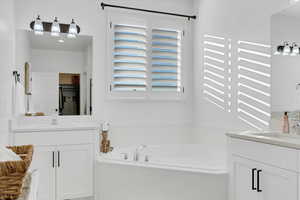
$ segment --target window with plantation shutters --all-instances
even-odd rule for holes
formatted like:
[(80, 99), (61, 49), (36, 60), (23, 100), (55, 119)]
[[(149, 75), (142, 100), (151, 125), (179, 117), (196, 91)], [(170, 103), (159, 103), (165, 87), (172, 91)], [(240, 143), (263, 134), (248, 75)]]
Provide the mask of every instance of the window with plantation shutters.
[(110, 62), (109, 96), (119, 98), (141, 98), (166, 99), (181, 98), (184, 92), (182, 72), (183, 58), (183, 51), (184, 25), (183, 21), (179, 21), (167, 19), (156, 20), (158, 18), (147, 17), (123, 14), (117, 14), (109, 16), (108, 21), (109, 26), (108, 33), (109, 40), (108, 44), (111, 51), (109, 52)]
[(181, 42), (181, 31), (165, 29), (158, 28), (160, 29), (152, 29), (152, 70), (151, 68), (152, 82), (151, 87), (153, 91), (175, 91), (179, 92), (181, 88), (180, 66), (180, 62), (181, 48), (180, 50)]
[(147, 49), (147, 42), (146, 27), (126, 24), (114, 24), (114, 38), (113, 73), (113, 91), (146, 91), (147, 83), (146, 78), (147, 80), (147, 57), (146, 53)]

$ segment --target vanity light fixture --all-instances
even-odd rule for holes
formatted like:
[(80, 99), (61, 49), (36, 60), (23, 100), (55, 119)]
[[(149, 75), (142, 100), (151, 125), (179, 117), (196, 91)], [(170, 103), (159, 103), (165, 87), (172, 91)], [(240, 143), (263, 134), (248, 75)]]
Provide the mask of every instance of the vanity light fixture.
[(56, 16), (52, 24), (51, 29), (51, 36), (53, 36), (58, 37), (60, 33), (60, 26), (58, 22), (58, 18)]
[(58, 18), (56, 16), (53, 22), (49, 22), (41, 21), (41, 19), (39, 15), (38, 16), (35, 20), (30, 23), (30, 28), (37, 34), (41, 35), (46, 32), (50, 32), (52, 36), (58, 37), (62, 33), (65, 35), (69, 38), (76, 38), (76, 37), (80, 32), (80, 28), (75, 22), (73, 18), (70, 24), (63, 24), (58, 22)]
[(283, 45), (281, 45), (277, 46), (276, 53), (275, 51), (274, 55), (279, 55), (288, 56), (288, 55), (292, 56), (296, 56), (300, 55), (300, 49), (298, 44), (294, 42), (294, 44), (293, 42), (291, 46), (289, 42), (284, 42)]
[(76, 38), (77, 31), (77, 27), (75, 22), (73, 18), (69, 26), (69, 30), (67, 36), (69, 38)]
[(40, 15), (38, 15), (38, 16), (34, 22), (34, 26), (33, 30), (34, 28), (34, 33), (37, 35), (43, 35), (44, 27), (43, 29), (43, 24), (41, 20)]

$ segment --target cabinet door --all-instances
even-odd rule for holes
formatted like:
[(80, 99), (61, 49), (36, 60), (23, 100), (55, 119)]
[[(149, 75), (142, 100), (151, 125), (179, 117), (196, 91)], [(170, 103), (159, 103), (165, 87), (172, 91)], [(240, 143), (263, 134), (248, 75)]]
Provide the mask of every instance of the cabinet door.
[[(259, 199), (259, 195), (255, 189), (254, 191), (255, 184), (256, 180), (254, 175), (253, 177), (252, 175), (252, 171), (256, 166), (255, 162), (253, 162), (249, 160), (234, 156), (232, 156), (230, 170), (231, 170), (230, 177), (230, 198), (233, 200), (257, 200)], [(255, 174), (255, 170), (254, 173), (253, 175)]]
[(93, 195), (93, 172), (94, 168), (93, 166), (94, 162), (93, 157), (94, 157), (93, 152), (93, 145), (70, 145), (66, 146), (58, 147), (58, 157), (59, 161), (57, 171), (57, 193), (58, 197), (57, 200), (60, 200), (76, 198), (91, 196)]
[(260, 165), (262, 166), (259, 166), (261, 170), (259, 177), (260, 186), (261, 192), (259, 193), (260, 197), (259, 199), (262, 200), (297, 200), (298, 198), (298, 177), (297, 173), (270, 166), (264, 165)]
[(38, 196), (38, 200), (55, 200), (55, 169), (56, 165), (55, 160), (55, 156), (56, 148), (51, 146), (44, 147), (40, 146), (35, 146), (33, 158), (32, 163), (30, 168), (33, 170), (33, 169), (37, 169), (39, 172)]

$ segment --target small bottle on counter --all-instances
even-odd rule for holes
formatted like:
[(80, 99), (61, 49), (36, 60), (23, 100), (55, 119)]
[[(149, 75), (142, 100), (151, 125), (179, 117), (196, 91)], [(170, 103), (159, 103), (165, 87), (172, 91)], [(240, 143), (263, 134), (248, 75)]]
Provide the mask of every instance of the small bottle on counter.
[(105, 153), (107, 153), (111, 151), (110, 140), (108, 140), (108, 132), (106, 131), (102, 131), (102, 138), (100, 146), (100, 152)]
[(289, 123), (288, 112), (284, 112), (283, 121), (283, 125), (282, 129), (283, 133), (287, 133), (288, 134), (290, 132), (289, 127)]
[(113, 146), (112, 148), (109, 138), (108, 140), (109, 125), (110, 126), (108, 122), (104, 122), (102, 126), (102, 130), (101, 135), (102, 138), (100, 144), (100, 152), (103, 153), (107, 153), (112, 151), (113, 150)]

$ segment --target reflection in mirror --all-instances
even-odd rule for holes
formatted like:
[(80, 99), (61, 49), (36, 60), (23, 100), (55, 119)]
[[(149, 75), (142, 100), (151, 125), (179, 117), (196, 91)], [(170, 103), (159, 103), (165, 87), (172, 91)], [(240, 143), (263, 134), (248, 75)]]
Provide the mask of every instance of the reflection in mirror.
[[(18, 30), (16, 36), (17, 40), (16, 45), (16, 61), (17, 69), (21, 74), (21, 79), (20, 84), (15, 84), (15, 106), (14, 111), (16, 115), (23, 115), (24, 111), (28, 116), (44, 115), (48, 116), (53, 115), (91, 115), (91, 98), (92, 64), (92, 37), (80, 35), (75, 39), (68, 38), (63, 35), (59, 37), (53, 37), (49, 34), (40, 35), (36, 35), (32, 32), (23, 30)], [(30, 72), (29, 75), (32, 87), (29, 95), (23, 93), (25, 89), (25, 70), (24, 65), (26, 61), (29, 65)], [(23, 89), (16, 89), (24, 87)]]
[[(294, 3), (291, 7), (273, 15), (272, 17), (271, 24), (272, 28), (271, 32), (272, 53), (272, 112), (279, 112), (300, 110), (300, 90), (299, 86), (300, 80), (300, 56), (296, 48), (299, 48), (300, 42), (300, 3)], [(281, 51), (279, 46), (284, 46)], [(288, 44), (288, 47), (285, 46)]]
[(80, 115), (80, 74), (59, 73), (59, 115)]

